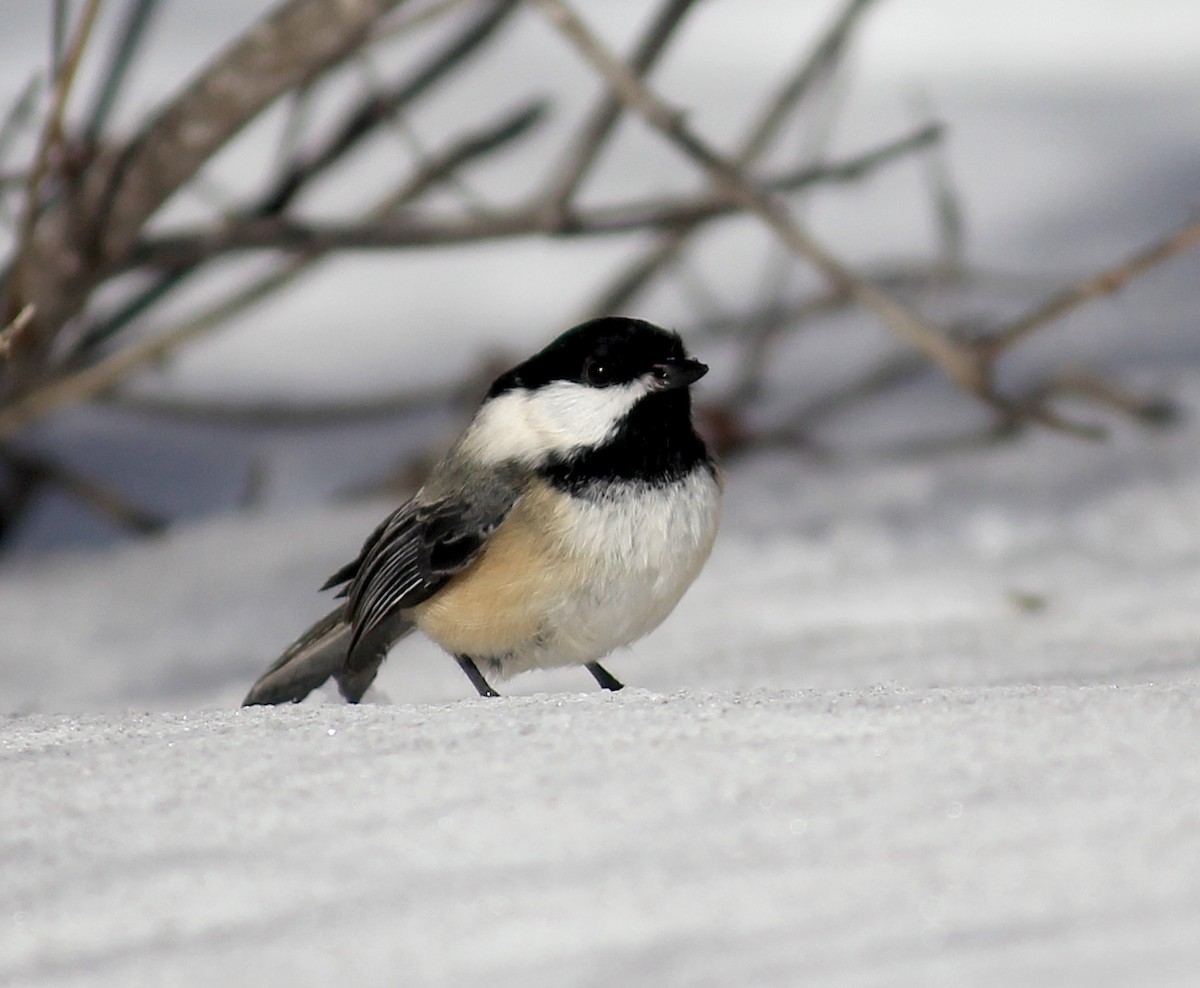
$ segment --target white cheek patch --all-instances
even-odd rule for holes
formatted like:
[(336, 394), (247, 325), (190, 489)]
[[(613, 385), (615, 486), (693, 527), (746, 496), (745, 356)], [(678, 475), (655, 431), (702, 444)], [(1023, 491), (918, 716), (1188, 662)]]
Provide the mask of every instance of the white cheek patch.
[(576, 449), (600, 446), (612, 435), (621, 421), (647, 393), (646, 384), (639, 379), (624, 385), (596, 388), (570, 382), (555, 382), (532, 391), (516, 390), (495, 397), (482, 406), (463, 439), (470, 452), (485, 462), (516, 460), (533, 463), (555, 454), (564, 454)]

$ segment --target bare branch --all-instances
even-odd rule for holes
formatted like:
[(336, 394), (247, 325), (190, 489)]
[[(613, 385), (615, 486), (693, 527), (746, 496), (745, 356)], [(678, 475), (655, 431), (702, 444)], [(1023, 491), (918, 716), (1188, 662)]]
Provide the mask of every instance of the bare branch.
[[(398, 191), (388, 197), (373, 211), (373, 215), (382, 217), (417, 199), (427, 191), (470, 163), (495, 151), (526, 134), (545, 118), (546, 106), (540, 102), (527, 105), (474, 133), (466, 134), (440, 154), (431, 158), (422, 169), (405, 181)], [(143, 313), (169, 291), (174, 289), (194, 266), (210, 257), (201, 256), (178, 267), (169, 267), (160, 279), (114, 313), (92, 325), (82, 333), (75, 351), (77, 355), (85, 355)], [(309, 250), (318, 253), (324, 252), (319, 246)]]
[(1064, 371), (1044, 380), (1035, 389), (1033, 400), (1038, 401), (1060, 397), (1075, 397), (1112, 410), (1149, 426), (1162, 426), (1176, 423), (1182, 415), (1178, 404), (1160, 395), (1143, 395), (1134, 393), (1110, 381), (1082, 371)]
[(657, 98), (605, 48), (563, 0), (527, 0), (539, 8), (595, 68), (603, 74), (616, 93), (649, 124), (705, 170), (737, 202), (760, 217), (793, 251), (813, 265), (832, 285), (848, 291), (856, 301), (880, 318), (899, 338), (928, 357), (963, 388), (997, 403), (1001, 400), (992, 392), (985, 368), (970, 349), (954, 341), (909, 309), (855, 274), (805, 232), (791, 217), (761, 190), (748, 182), (736, 164), (723, 157), (689, 129), (682, 115)]
[(1119, 264), (1093, 275), (1059, 293), (1026, 315), (1008, 324), (979, 345), (989, 359), (994, 359), (1040, 329), (1059, 319), (1085, 302), (1115, 293), (1125, 286), (1132, 278), (1169, 259), (1200, 244), (1200, 216), (1166, 237), (1154, 243)]
[(515, 8), (515, 0), (492, 0), (482, 12), (422, 66), (388, 91), (372, 95), (350, 112), (334, 134), (327, 138), (322, 147), (310, 153), (292, 167), (250, 212), (259, 216), (279, 215), (304, 187), (341, 159), (384, 121), (392, 117), (424, 94), (484, 44), (506, 20)]
[[(29, 122), (38, 101), (42, 86), (42, 78), (40, 74), (35, 74), (28, 81), (16, 99), (7, 110), (0, 125), (0, 164), (6, 159), (17, 136)], [(28, 174), (22, 181), (28, 183)]]
[(736, 159), (741, 165), (747, 165), (759, 159), (768, 148), (792, 110), (807, 98), (814, 87), (831, 72), (841, 59), (851, 38), (863, 15), (876, 0), (849, 0), (813, 50), (800, 64), (798, 68), (769, 103), (750, 131)]
[(374, 23), (405, 0), (288, 0), (221, 55), (146, 125), (130, 145), (97, 161), (85, 174), (83, 184), (38, 223), (38, 237), (25, 242), (16, 262), (20, 291), (13, 296), (18, 303), (33, 302), (39, 307), (35, 323), (43, 351), (56, 331), (81, 308), (94, 285), (133, 243), (146, 220), (237, 132), (284, 93), (306, 83), (356, 50), (369, 34)]
[[(943, 267), (947, 270), (961, 269), (965, 263), (966, 226), (960, 198), (953, 181), (944, 146), (939, 144), (931, 147), (923, 157), (924, 169), (930, 189), (938, 241), (938, 256)], [(919, 109), (920, 115), (927, 118), (932, 115), (928, 106), (923, 103)]]
[[(0, 436), (5, 436), (57, 410), (101, 395), (135, 371), (158, 361), (191, 341), (219, 328), (233, 317), (290, 284), (324, 256), (326, 249), (312, 247), (289, 259), (267, 274), (205, 310), (154, 336), (106, 356), (92, 365), (46, 383), (0, 409)], [(447, 175), (452, 168), (468, 163), (474, 154), (482, 154), (528, 129), (538, 117), (537, 107), (524, 109), (476, 135), (469, 135), (428, 163), (425, 170), (405, 183), (400, 193), (385, 196), (367, 215), (377, 217), (406, 202), (405, 196), (416, 197)]]
[[(752, 124), (734, 158), (740, 167), (749, 168), (765, 153), (792, 112), (809, 94), (818, 81), (826, 77), (842, 56), (859, 18), (875, 0), (850, 0), (814, 49), (806, 54)], [(650, 282), (653, 277), (674, 259), (697, 228), (697, 223), (680, 225), (663, 233), (648, 251), (625, 268), (589, 307), (590, 315), (601, 315), (624, 310), (635, 296)]]
[[(576, 192), (589, 174), (619, 119), (625, 105), (611, 91), (607, 91), (569, 144), (568, 157), (560, 167), (559, 178), (554, 181), (546, 197), (547, 209), (558, 215), (565, 213)], [(685, 16), (695, 4), (695, 0), (670, 0), (661, 9), (629, 59), (629, 69), (638, 76), (645, 76), (656, 62)]]
[(0, 458), (9, 468), (24, 474), (27, 479), (35, 483), (50, 484), (89, 506), (121, 528), (142, 535), (159, 533), (167, 527), (165, 519), (134, 504), (118, 493), (79, 472), (46, 457), (0, 447)]
[(121, 92), (128, 74), (139, 52), (147, 30), (161, 6), (161, 0), (131, 0), (121, 26), (118, 30), (107, 68), (104, 73), (91, 110), (87, 115), (87, 120), (82, 137), (85, 146), (92, 147), (98, 142)]
[[(651, 228), (666, 228), (713, 219), (738, 211), (741, 205), (736, 195), (726, 190), (696, 197), (672, 198), (661, 197), (582, 211), (567, 218), (565, 226), (547, 228), (545, 211), (536, 205), (481, 216), (426, 218), (411, 215), (386, 217), (369, 223), (305, 223), (284, 219), (233, 221), (213, 231), (184, 232), (145, 239), (130, 252), (130, 266), (183, 266), (227, 251), (259, 249), (308, 250), (406, 248), (472, 242), (531, 235), (572, 237), (620, 234)], [(882, 164), (938, 139), (940, 128), (930, 126), (858, 156), (825, 166), (804, 168), (776, 176), (762, 183), (762, 188), (774, 192), (789, 192), (815, 185), (853, 181)]]
[(227, 140), (281, 94), (304, 84), (357, 49), (377, 19), (404, 0), (347, 0), (333, 5), (322, 0), (290, 0), (250, 31), (141, 131), (117, 168), (106, 242), (110, 252), (130, 243), (143, 222)]
[(423, 389), (366, 397), (354, 400), (232, 402), (224, 400), (208, 400), (123, 392), (101, 396), (101, 400), (127, 411), (140, 412), (160, 418), (182, 421), (270, 428), (301, 428), (309, 426), (355, 423), (372, 420), (395, 418), (447, 403), (450, 399), (450, 388), (440, 383)]
[[(20, 258), (28, 252), (42, 205), (41, 198), (42, 186), (48, 173), (52, 151), (61, 141), (63, 117), (77, 71), (101, 5), (101, 0), (88, 0), (78, 21), (72, 38), (59, 59), (56, 40), (54, 92), (52, 105), (43, 125), (26, 188), (24, 207), (17, 238), (16, 256)], [(18, 262), (17, 272), (18, 284), (9, 286), (8, 308), (11, 314), (15, 308), (33, 300), (22, 292), (21, 270)]]
[[(283, 159), (289, 163), (272, 187), (262, 195), (257, 204), (239, 212), (240, 216), (267, 217), (281, 214), (310, 183), (337, 163), (383, 122), (417, 99), (464, 61), (491, 37), (515, 7), (515, 0), (493, 0), (471, 21), (421, 66), (388, 91), (373, 95), (353, 109), (334, 134), (327, 138), (320, 148), (305, 155), (290, 153)], [(81, 334), (73, 357), (77, 360), (108, 339), (182, 285), (208, 257), (200, 257), (185, 264), (176, 265), (117, 312)], [(293, 134), (302, 110), (296, 109), (285, 128), (285, 142)], [(307, 83), (297, 89), (300, 94), (309, 93), (311, 86)], [(467, 158), (482, 153), (467, 149)], [(506, 142), (507, 138), (500, 138), (495, 146)], [(304, 107), (302, 98), (294, 106)]]
[(0, 358), (5, 358), (19, 335), (30, 323), (35, 313), (35, 307), (31, 304), (26, 304), (7, 326), (0, 329)]
[(158, 361), (191, 340), (204, 334), (293, 279), (303, 260), (298, 258), (267, 277), (236, 293), (221, 303), (163, 333), (116, 351), (93, 364), (64, 377), (54, 379), (28, 392), (0, 409), (0, 437), (8, 436), (32, 422), (61, 409), (89, 399), (107, 390), (134, 371)]

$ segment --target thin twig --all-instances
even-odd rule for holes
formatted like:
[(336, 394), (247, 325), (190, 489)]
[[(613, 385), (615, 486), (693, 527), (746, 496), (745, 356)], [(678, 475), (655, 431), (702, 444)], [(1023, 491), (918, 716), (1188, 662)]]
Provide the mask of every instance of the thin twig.
[(305, 156), (268, 191), (250, 213), (262, 217), (280, 215), (301, 190), (343, 158), (381, 123), (394, 116), (424, 94), (472, 55), (499, 29), (515, 8), (515, 0), (493, 0), (483, 11), (416, 70), (389, 90), (372, 95), (353, 109), (336, 130), (320, 147)]
[[(418, 172), (405, 181), (398, 191), (386, 199), (372, 214), (377, 217), (386, 216), (404, 204), (413, 202), (429, 189), (471, 162), (490, 153), (523, 136), (544, 119), (546, 104), (538, 102), (527, 105), (504, 117), (496, 123), (462, 137), (443, 152), (430, 158)], [(88, 327), (81, 335), (76, 351), (80, 356), (89, 353), (150, 307), (177, 284), (181, 273), (190, 270), (190, 259), (176, 268), (168, 266), (168, 271), (151, 288), (144, 290), (114, 313)], [(324, 248), (318, 245), (308, 247), (310, 251), (323, 252)]]
[(446, 404), (450, 399), (450, 388), (440, 383), (423, 389), (364, 397), (356, 400), (330, 401), (259, 401), (238, 403), (221, 400), (191, 399), (168, 395), (130, 393), (126, 391), (100, 396), (100, 400), (126, 411), (142, 412), (158, 418), (213, 424), (248, 426), (259, 428), (297, 428), (358, 423), (367, 421), (402, 417), (424, 409)]
[(98, 142), (120, 95), (129, 72), (138, 55), (149, 27), (161, 6), (161, 0), (131, 0), (122, 23), (117, 32), (106, 70), (101, 77), (103, 81), (98, 89), (82, 135), (85, 146), (92, 147)]
[[(379, 125), (425, 94), (481, 47), (503, 23), (515, 7), (515, 0), (492, 0), (487, 7), (414, 71), (388, 90), (374, 94), (354, 108), (335, 131), (316, 149), (304, 154), (295, 154), (271, 187), (261, 196), (256, 204), (239, 212), (240, 217), (263, 218), (281, 215), (312, 182), (341, 160)], [(163, 298), (180, 287), (208, 257), (202, 256), (188, 261), (165, 266), (167, 271), (118, 311), (80, 336), (74, 356), (78, 361), (149, 310)], [(311, 82), (304, 82), (301, 90), (306, 92)], [(226, 222), (236, 222), (235, 216)]]
[[(607, 89), (598, 104), (584, 122), (578, 133), (568, 144), (568, 157), (559, 167), (558, 178), (554, 180), (545, 198), (549, 210), (560, 215), (567, 211), (574, 196), (590, 172), (618, 122), (625, 104)], [(656, 63), (685, 16), (695, 4), (695, 0), (670, 0), (661, 9), (636, 47), (628, 62), (631, 72), (644, 77)]]
[[(36, 73), (27, 82), (16, 99), (7, 110), (0, 125), (0, 164), (6, 159), (17, 137), (32, 117), (41, 92), (43, 79), (41, 73)], [(22, 182), (27, 183), (29, 179), (28, 172)]]
[(120, 528), (139, 534), (146, 535), (162, 532), (166, 527), (166, 521), (162, 516), (140, 507), (99, 482), (46, 457), (0, 447), (0, 458), (10, 469), (20, 472), (34, 482), (53, 485), (78, 500), (88, 505)]
[[(24, 208), (17, 238), (15, 271), (19, 279), (22, 269), (21, 259), (26, 255), (41, 208), (41, 190), (50, 166), (52, 152), (61, 140), (63, 119), (68, 99), (84, 52), (101, 5), (102, 0), (87, 0), (74, 32), (57, 66), (52, 104), (43, 125), (26, 188)], [(10, 287), (9, 307), (30, 301), (19, 285)]]
[[(110, 354), (90, 366), (44, 384), (0, 410), (0, 437), (8, 435), (32, 422), (62, 408), (87, 400), (105, 392), (135, 371), (155, 363), (195, 339), (221, 327), (233, 317), (290, 284), (326, 254), (328, 249), (313, 247), (286, 260), (269, 273), (201, 312), (152, 337)], [(476, 135), (469, 135), (457, 142), (441, 156), (427, 163), (425, 173), (440, 178), (446, 175), (453, 161), (460, 167), (471, 160), (473, 150), (483, 154), (494, 148), (502, 138), (511, 139), (526, 131), (537, 120), (537, 114), (525, 108)], [(420, 174), (406, 182), (404, 188), (411, 198), (423, 194), (436, 179), (425, 179)], [(391, 211), (399, 204), (397, 194), (386, 195), (368, 214), (369, 218)]]
[[(931, 146), (922, 157), (925, 173), (931, 194), (938, 245), (938, 256), (945, 271), (961, 270), (965, 263), (966, 226), (960, 197), (953, 181), (944, 145), (936, 144)], [(927, 119), (934, 115), (926, 100), (922, 100), (918, 108), (919, 115)]]
[(1112, 410), (1149, 426), (1164, 426), (1176, 423), (1183, 413), (1176, 403), (1161, 395), (1147, 395), (1137, 394), (1110, 381), (1083, 371), (1063, 371), (1048, 378), (1038, 384), (1029, 399), (1038, 402), (1058, 397), (1074, 397)]
[(1118, 264), (1093, 275), (1058, 293), (1026, 315), (1011, 322), (979, 344), (987, 359), (994, 359), (1048, 324), (1057, 320), (1086, 302), (1113, 294), (1125, 286), (1132, 278), (1169, 259), (1200, 244), (1200, 216), (1189, 223)]
[[(826, 77), (841, 57), (860, 17), (875, 0), (850, 0), (817, 45), (801, 59), (794, 70), (752, 123), (733, 159), (741, 168), (749, 168), (765, 154), (793, 110), (804, 101), (818, 81)], [(624, 310), (640, 290), (678, 255), (698, 224), (689, 222), (664, 232), (648, 251), (621, 271), (589, 307), (589, 314), (600, 315)]]
[(18, 392), (45, 372), (54, 336), (83, 309), (95, 288), (113, 275), (113, 268), (137, 239), (150, 217), (242, 129), (283, 95), (341, 64), (365, 42), (373, 25), (405, 0), (283, 0), (265, 17), (235, 40), (177, 93), (126, 144), (104, 149), (70, 192), (37, 219), (38, 237), (25, 241), (17, 258), (17, 305), (30, 300), (39, 306), (35, 323), (37, 348), (5, 382), (8, 393)]
[(404, 10), (386, 16), (374, 25), (364, 46), (375, 46), (394, 39), (399, 36), (406, 35), (427, 24), (439, 19), (460, 7), (478, 4), (479, 0), (440, 0), (414, 12)]
[(10, 323), (0, 330), (0, 358), (5, 358), (14, 342), (20, 334), (30, 323), (36, 311), (35, 307), (32, 303), (28, 303), (20, 310)]
[[(536, 205), (465, 217), (427, 218), (414, 215), (390, 216), (373, 222), (309, 223), (283, 219), (232, 221), (219, 229), (171, 234), (144, 239), (129, 253), (129, 267), (157, 266), (170, 268), (231, 251), (271, 249), (300, 250), (405, 248), (473, 242), (529, 235), (572, 237), (619, 234), (714, 219), (740, 210), (739, 196), (727, 190), (680, 198), (659, 197), (581, 211), (568, 218), (566, 227), (546, 227), (546, 212)], [(850, 182), (887, 161), (937, 139), (941, 129), (933, 125), (845, 161), (783, 173), (762, 181), (761, 189), (771, 192), (789, 192), (820, 184)]]
[(220, 303), (160, 334), (117, 351), (89, 366), (36, 387), (0, 410), (0, 437), (6, 436), (51, 413), (89, 399), (105, 391), (137, 369), (153, 364), (190, 341), (210, 331), (292, 280), (307, 260), (297, 257), (270, 275), (235, 293)]
[(50, 56), (50, 75), (56, 78), (63, 63), (70, 18), (70, 0), (53, 0), (51, 9)]
[(794, 108), (804, 101), (816, 85), (830, 74), (840, 61), (863, 15), (876, 0), (849, 0), (811, 52), (768, 104), (746, 137), (736, 159), (741, 165), (748, 165), (762, 157)]
[(929, 370), (929, 363), (919, 355), (909, 351), (887, 357), (860, 377), (829, 393), (818, 397), (809, 402), (789, 418), (796, 428), (810, 429), (848, 407), (879, 395), (891, 389), (907, 383)]
[(1001, 403), (986, 376), (986, 369), (968, 347), (961, 345), (924, 321), (918, 314), (853, 273), (805, 231), (765, 193), (748, 181), (738, 166), (714, 150), (688, 127), (683, 116), (662, 102), (608, 50), (562, 0), (526, 0), (542, 10), (545, 15), (607, 80), (628, 106), (701, 167), (737, 202), (761, 218), (793, 251), (814, 266), (830, 284), (848, 290), (857, 302), (880, 318), (902, 341), (923, 353), (959, 386), (989, 401)]

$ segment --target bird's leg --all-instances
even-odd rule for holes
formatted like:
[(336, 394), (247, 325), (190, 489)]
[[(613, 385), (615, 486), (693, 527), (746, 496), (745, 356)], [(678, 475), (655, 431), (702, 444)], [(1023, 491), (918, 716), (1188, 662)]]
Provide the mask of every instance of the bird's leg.
[(478, 668), (473, 659), (465, 655), (454, 655), (458, 663), (481, 697), (496, 697), (500, 696), (488, 683)]
[(624, 684), (618, 680), (602, 666), (597, 662), (586, 663), (587, 669), (603, 689), (611, 691), (618, 691), (624, 688)]

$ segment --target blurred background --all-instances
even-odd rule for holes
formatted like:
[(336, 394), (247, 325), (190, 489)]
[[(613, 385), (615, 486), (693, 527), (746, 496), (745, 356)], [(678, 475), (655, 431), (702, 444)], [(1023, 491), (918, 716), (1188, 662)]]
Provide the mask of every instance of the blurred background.
[[(16, 557), (141, 537), (201, 515), (286, 508), (409, 489), (466, 416), (490, 376), (579, 320), (605, 310), (634, 314), (681, 330), (714, 371), (702, 390), (704, 427), (734, 472), (743, 458), (784, 455), (800, 479), (844, 457), (939, 457), (973, 444), (1019, 442), (1047, 408), (1071, 431), (1154, 426), (1180, 418), (1179, 368), (1200, 358), (1195, 316), (1200, 255), (1183, 252), (1133, 279), (1123, 293), (1052, 320), (1004, 353), (983, 395), (965, 389), (781, 244), (760, 219), (726, 203), (716, 218), (686, 215), (714, 203), (714, 186), (701, 168), (628, 112), (580, 159), (606, 104), (606, 84), (533, 3), (385, 3), (336, 58), (291, 51), (295, 77), (197, 156), (194, 171), (139, 204), (131, 231), (119, 235), (122, 184), (133, 185), (163, 111), (263, 18), (288, 5), (266, 0), (195, 3), (115, 1), (9, 5), (0, 43), (6, 323), (39, 291), (72, 304), (14, 327), (0, 373), (0, 551)], [(976, 4), (937, 0), (647, 3), (606, 0), (575, 8), (601, 41), (626, 59), (649, 45), (651, 86), (706, 141), (741, 164), (748, 183), (783, 183), (777, 201), (829, 252), (953, 340), (980, 341), (1068, 286), (1115, 265), (1194, 218), (1200, 184), (1200, 9), (1185, 0)], [(79, 41), (78, 71), (53, 129), (56, 86)], [(249, 71), (222, 83), (258, 96), (261, 82)], [(218, 104), (193, 104), (195, 134)]]

